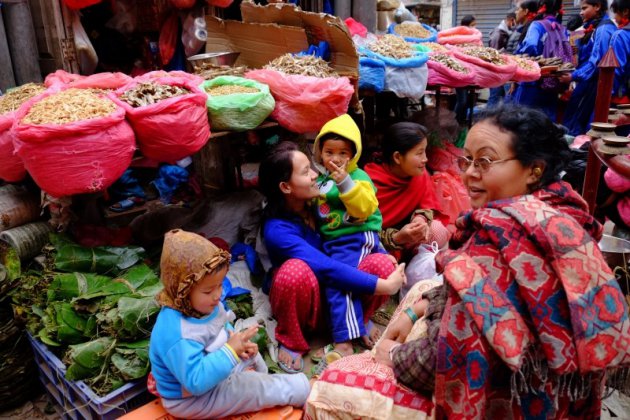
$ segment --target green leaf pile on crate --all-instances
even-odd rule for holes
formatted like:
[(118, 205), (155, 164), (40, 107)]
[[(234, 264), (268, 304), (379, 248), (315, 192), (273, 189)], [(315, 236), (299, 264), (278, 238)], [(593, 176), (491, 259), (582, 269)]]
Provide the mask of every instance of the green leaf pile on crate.
[(154, 296), (163, 288), (156, 273), (143, 262), (144, 249), (139, 247), (106, 247), (84, 248), (61, 236), (51, 235), (52, 246), (48, 250), (46, 267), (43, 272), (29, 272), (22, 276), (13, 295), (14, 313), (25, 321), (29, 332), (44, 343), (61, 358), (67, 367), (66, 376), (67, 380), (84, 380), (98, 395), (104, 395), (121, 386), (126, 382), (146, 376), (150, 368), (148, 353), (149, 337), (159, 309)]

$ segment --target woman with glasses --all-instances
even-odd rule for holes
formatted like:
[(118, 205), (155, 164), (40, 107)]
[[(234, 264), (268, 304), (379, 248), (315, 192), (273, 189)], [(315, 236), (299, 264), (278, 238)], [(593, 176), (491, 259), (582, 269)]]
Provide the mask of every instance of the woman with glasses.
[[(443, 268), (444, 284), (426, 292), (419, 298), (403, 300), (372, 356), (358, 355), (332, 364), (315, 384), (307, 403), (309, 414), (320, 409), (324, 400), (331, 409), (351, 413), (355, 418), (365, 415), (358, 410), (378, 410), (357, 397), (368, 383), (373, 400), (383, 404), (382, 396), (373, 390), (397, 388), (394, 394), (404, 401), (408, 389), (414, 389), (418, 411), (413, 418), (421, 418), (431, 412), (425, 404), (431, 402), (439, 417), (454, 418), (599, 418), (605, 385), (622, 386), (629, 374), (630, 358), (628, 306), (617, 282), (597, 246), (603, 227), (589, 214), (586, 202), (559, 177), (570, 155), (563, 129), (555, 125), (540, 111), (508, 105), (485, 111), (467, 135), (463, 157), (458, 161), (463, 182), (469, 193), (473, 209), (459, 218), (449, 249), (438, 255), (438, 263)], [(383, 384), (388, 378), (384, 365), (392, 372), (395, 383)], [(379, 372), (368, 379), (360, 377), (366, 372)], [(338, 383), (338, 379), (351, 376), (352, 382)], [(337, 386), (334, 393), (327, 392), (331, 383)]]

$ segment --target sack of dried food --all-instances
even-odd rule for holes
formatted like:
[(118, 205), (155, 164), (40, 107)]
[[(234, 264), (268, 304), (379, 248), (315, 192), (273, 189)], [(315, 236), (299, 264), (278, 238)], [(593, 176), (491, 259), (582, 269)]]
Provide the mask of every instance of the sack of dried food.
[(499, 53), (496, 49), (480, 46), (478, 47), (466, 47), (460, 48), (452, 47), (451, 51), (455, 57), (461, 61), (468, 63), (475, 70), (475, 77), (474, 84), (482, 88), (492, 88), (504, 85), (507, 82), (512, 79), (516, 70), (516, 64), (509, 56)]
[(253, 70), (246, 73), (246, 77), (268, 85), (276, 102), (274, 110), (271, 115), (282, 126), (291, 131), (298, 133), (317, 132), (328, 121), (347, 112), (350, 100), (354, 92), (354, 88), (347, 77), (339, 77), (327, 63), (320, 58), (312, 56), (297, 57), (290, 54), (286, 54), (274, 60), (262, 69)]
[(135, 81), (111, 93), (109, 97), (126, 111), (126, 117), (133, 128), (139, 148), (144, 156), (160, 162), (173, 163), (200, 150), (209, 139), (210, 131), (206, 107), (206, 94), (190, 79), (176, 77), (170, 78), (165, 76), (151, 79), (145, 82)]
[(393, 22), (388, 28), (388, 33), (399, 36), (404, 38), (405, 41), (416, 43), (427, 42), (437, 42), (437, 30), (428, 25), (418, 22), (405, 21), (399, 24)]
[(144, 82), (159, 81), (159, 79), (166, 78), (170, 80), (177, 78), (190, 81), (197, 86), (205, 80), (200, 76), (182, 71), (174, 70), (173, 71), (155, 70), (138, 76), (133, 79), (136, 82)]
[(367, 48), (360, 48), (360, 53), (368, 57), (382, 61), (385, 65), (385, 89), (393, 92), (399, 97), (405, 97), (415, 99), (419, 98), (424, 95), (426, 88), (428, 76), (428, 70), (426, 64), (429, 55), (417, 51), (408, 43), (401, 38), (393, 35), (384, 35), (375, 42), (368, 45)]
[(207, 95), (206, 104), (210, 121), (214, 130), (229, 130), (240, 131), (252, 129), (261, 124), (271, 113), (275, 106), (275, 101), (267, 85), (251, 80), (240, 77), (230, 76), (220, 76), (208, 81), (203, 82), (200, 87)]
[(13, 141), (14, 133), (11, 129), (14, 122), (17, 110), (30, 99), (42, 93), (46, 90), (45, 86), (41, 84), (28, 83), (10, 90), (0, 97), (0, 179), (9, 182), (17, 182), (22, 180), (25, 176), (26, 172), (22, 158), (15, 154)]
[(67, 72), (63, 70), (59, 70), (48, 75), (45, 79), (44, 84), (48, 87), (55, 85), (59, 88), (82, 88), (105, 89), (117, 89), (129, 83), (133, 80), (130, 76), (119, 72), (106, 72), (96, 73), (89, 76), (84, 76)]
[(133, 131), (125, 119), (125, 112), (108, 98), (86, 89), (76, 89), (72, 88), (59, 91), (48, 91), (28, 101), (18, 110), (12, 129), (15, 134), (14, 143), (17, 154), (23, 159), (26, 168), (34, 180), (42, 190), (55, 197), (59, 197), (100, 191), (110, 186), (120, 177), (130, 164), (135, 148), (135, 141)]
[(368, 89), (376, 92), (380, 92), (384, 89), (385, 81), (385, 65), (381, 60), (365, 57), (359, 57), (359, 89)]
[(441, 44), (449, 44), (453, 45), (466, 44), (472, 44), (483, 45), (482, 40), (482, 33), (476, 28), (465, 26), (458, 26), (440, 31), (437, 35), (437, 42)]
[(510, 58), (517, 64), (516, 70), (512, 78), (513, 81), (518, 82), (531, 82), (539, 80), (541, 76), (541, 71), (540, 67), (537, 62), (522, 57), (510, 56)]
[(457, 59), (448, 53), (430, 53), (427, 63), (428, 71), (428, 85), (439, 85), (449, 87), (461, 87), (473, 85), (475, 80), (475, 70), (467, 63)]

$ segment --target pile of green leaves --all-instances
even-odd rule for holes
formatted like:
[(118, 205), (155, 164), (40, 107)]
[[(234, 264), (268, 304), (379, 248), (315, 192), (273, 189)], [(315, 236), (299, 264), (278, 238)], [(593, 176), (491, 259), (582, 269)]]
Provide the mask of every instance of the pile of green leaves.
[(12, 296), (15, 315), (24, 322), (30, 333), (38, 338), (62, 358), (67, 367), (66, 378), (70, 380), (84, 380), (100, 395), (104, 395), (121, 386), (127, 381), (143, 377), (149, 372), (148, 339), (160, 308), (154, 297), (163, 288), (155, 272), (143, 262), (144, 249), (136, 247), (106, 247), (84, 248), (60, 236), (51, 235), (52, 249), (43, 272), (28, 271), (19, 278)]

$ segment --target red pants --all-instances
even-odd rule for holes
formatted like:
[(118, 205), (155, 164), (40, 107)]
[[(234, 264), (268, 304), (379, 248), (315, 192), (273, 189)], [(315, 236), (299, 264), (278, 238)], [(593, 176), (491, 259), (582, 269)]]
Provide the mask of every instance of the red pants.
[[(310, 267), (303, 260), (289, 259), (274, 274), (270, 295), (270, 301), (273, 314), (278, 323), (276, 328), (275, 335), (279, 343), (292, 350), (304, 353), (310, 349), (304, 335), (305, 330), (314, 330), (319, 326), (322, 306), (318, 281)], [(394, 271), (394, 266), (389, 258), (384, 254), (370, 254), (359, 264), (358, 269), (385, 279)], [(366, 295), (362, 298), (363, 304), (364, 322), (367, 322), (372, 315), (390, 296), (382, 296)]]

